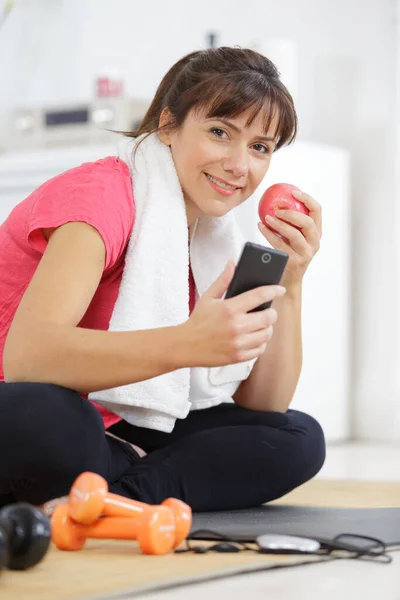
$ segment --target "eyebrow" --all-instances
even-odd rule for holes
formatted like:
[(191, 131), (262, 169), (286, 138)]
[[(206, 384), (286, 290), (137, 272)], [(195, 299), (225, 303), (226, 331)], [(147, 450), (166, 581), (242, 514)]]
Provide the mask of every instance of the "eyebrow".
[[(221, 122), (232, 128), (232, 129), (238, 133), (241, 133), (242, 130), (239, 127), (229, 120), (222, 117), (216, 117), (209, 119), (212, 120), (216, 120)], [(276, 143), (275, 139), (273, 137), (261, 136), (257, 136), (257, 138), (261, 140), (274, 142)]]

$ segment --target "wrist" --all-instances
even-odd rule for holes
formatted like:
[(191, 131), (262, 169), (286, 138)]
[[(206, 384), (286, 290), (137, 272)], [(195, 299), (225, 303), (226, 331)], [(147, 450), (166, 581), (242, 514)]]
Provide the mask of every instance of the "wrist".
[(285, 299), (294, 300), (298, 299), (302, 294), (302, 281), (298, 281), (298, 282), (285, 285), (286, 291), (286, 292), (282, 299), (285, 300)]
[(188, 325), (188, 321), (179, 325), (171, 327), (171, 343), (170, 354), (171, 366), (173, 370), (192, 367), (196, 366), (193, 354), (193, 348), (196, 346), (193, 343)]

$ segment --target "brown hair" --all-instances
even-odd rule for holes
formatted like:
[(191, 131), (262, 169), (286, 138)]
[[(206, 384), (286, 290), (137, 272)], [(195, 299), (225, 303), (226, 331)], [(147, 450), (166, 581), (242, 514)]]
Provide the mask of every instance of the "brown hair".
[(267, 131), (277, 109), (279, 116), (276, 134), (276, 149), (294, 141), (297, 133), (297, 117), (292, 97), (280, 79), (278, 70), (269, 59), (253, 50), (227, 47), (220, 47), (190, 53), (178, 61), (166, 74), (159, 85), (154, 98), (138, 129), (124, 134), (130, 137), (136, 137), (143, 134), (151, 134), (159, 129), (159, 119), (164, 108), (168, 108), (174, 121), (166, 127), (180, 127), (191, 110), (206, 110), (206, 118), (235, 117), (249, 110), (248, 126), (262, 109), (266, 110), (265, 130)]

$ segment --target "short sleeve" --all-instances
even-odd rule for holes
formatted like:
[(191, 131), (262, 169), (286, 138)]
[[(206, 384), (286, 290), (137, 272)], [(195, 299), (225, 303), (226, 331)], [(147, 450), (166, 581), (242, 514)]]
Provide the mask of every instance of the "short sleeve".
[(108, 157), (95, 162), (87, 163), (58, 175), (45, 183), (35, 191), (28, 227), (28, 242), (34, 250), (43, 253), (47, 245), (42, 229), (59, 227), (67, 223), (79, 221), (85, 222), (95, 228), (101, 236), (105, 245), (106, 253), (105, 271), (112, 268), (120, 259), (126, 247), (134, 224), (135, 210), (131, 179), (128, 167), (125, 163), (116, 157)]

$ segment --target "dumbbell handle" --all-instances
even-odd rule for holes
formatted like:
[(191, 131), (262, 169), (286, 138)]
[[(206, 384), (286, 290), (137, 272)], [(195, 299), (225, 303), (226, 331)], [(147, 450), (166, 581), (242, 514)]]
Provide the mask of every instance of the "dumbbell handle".
[(108, 492), (104, 499), (104, 504), (102, 514), (106, 516), (121, 517), (128, 517), (133, 518), (135, 514), (140, 515), (147, 509), (148, 505), (139, 501), (134, 501), (119, 495)]
[[(124, 517), (108, 517), (99, 519), (97, 522), (91, 525), (78, 525), (81, 535), (88, 539), (92, 538), (101, 539), (137, 540), (138, 526), (141, 523), (135, 519)], [(173, 526), (166, 526), (168, 531), (174, 531)]]

